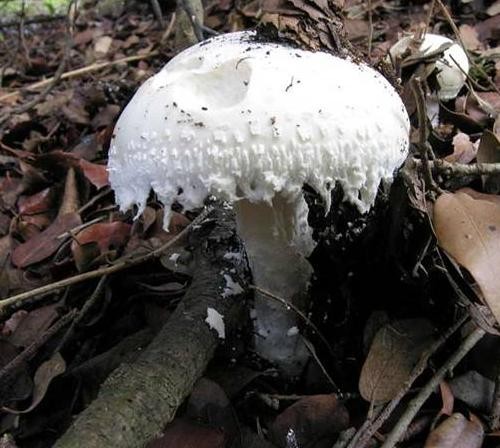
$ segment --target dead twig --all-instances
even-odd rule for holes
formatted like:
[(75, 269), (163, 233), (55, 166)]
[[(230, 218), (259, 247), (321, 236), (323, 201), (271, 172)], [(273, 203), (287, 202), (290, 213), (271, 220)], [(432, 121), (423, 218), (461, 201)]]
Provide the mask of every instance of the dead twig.
[[(65, 80), (97, 71), (111, 66), (143, 60), (160, 54), (158, 50), (153, 50), (149, 52), (142, 54), (126, 57), (112, 61), (100, 62), (94, 63), (84, 67), (66, 72), (60, 76), (59, 80)], [(46, 86), (52, 83), (56, 76), (32, 84), (24, 89), (20, 89), (9, 93), (0, 97), (0, 102), (25, 91), (32, 91)]]
[(420, 409), (430, 396), (443, 380), (448, 372), (452, 371), (458, 364), (486, 333), (483, 329), (476, 327), (465, 339), (455, 352), (451, 356), (440, 368), (420, 391), (414, 399), (410, 403), (401, 417), (389, 434), (381, 448), (393, 448), (403, 435)]
[[(492, 175), (500, 175), (500, 163), (476, 163), (470, 164), (454, 163), (441, 159), (437, 159), (429, 162), (428, 161), (430, 169), (443, 175), (454, 176), (469, 176)], [(413, 159), (413, 162), (416, 168), (420, 168), (423, 164), (421, 160), (417, 159)]]
[(75, 329), (83, 319), (87, 316), (88, 312), (97, 301), (101, 295), (107, 280), (109, 276), (104, 275), (99, 281), (94, 291), (90, 297), (85, 303), (80, 311), (73, 320), (70, 326), (59, 343), (56, 352), (62, 350), (73, 336)]
[(428, 365), (429, 360), (469, 318), (468, 314), (465, 314), (459, 319), (438, 338), (422, 355), (418, 362), (413, 369), (408, 379), (392, 400), (372, 419), (367, 419), (350, 441), (346, 448), (364, 448), (377, 431), (381, 428), (401, 401), (409, 391), (414, 383), (420, 375), (424, 372)]
[[(286, 309), (290, 309), (300, 317), (304, 321), (307, 326), (311, 328), (314, 332), (321, 340), (332, 356), (335, 358), (334, 352), (331, 346), (328, 341), (323, 335), (316, 325), (309, 319), (305, 313), (304, 313), (291, 302), (270, 292), (255, 285), (249, 285), (250, 288), (263, 295), (281, 304)], [(330, 381), (336, 391), (340, 396), (342, 393), (338, 387), (328, 374), (327, 377)], [(310, 349), (305, 343), (306, 347)]]
[(162, 29), (164, 28), (164, 22), (162, 13), (160, 5), (158, 1), (159, 0), (150, 0), (151, 6), (154, 14), (159, 24)]
[(13, 308), (19, 309), (25, 302), (37, 297), (44, 296), (65, 287), (80, 283), (88, 280), (116, 273), (130, 267), (138, 265), (159, 257), (163, 252), (183, 238), (193, 227), (201, 223), (207, 216), (211, 212), (212, 208), (207, 208), (185, 228), (169, 241), (158, 248), (144, 255), (135, 258), (127, 257), (120, 258), (112, 265), (99, 268), (95, 270), (76, 275), (20, 294), (15, 295), (0, 301), (0, 321), (4, 318), (9, 311)]
[(369, 60), (371, 58), (372, 50), (373, 38), (374, 30), (373, 21), (372, 0), (368, 0), (368, 21), (369, 25), (368, 46), (368, 56)]
[(440, 192), (440, 189), (433, 179), (429, 161), (429, 154), (432, 150), (427, 140), (427, 120), (425, 98), (420, 79), (418, 78), (411, 78), (410, 85), (416, 102), (417, 108), (419, 140), (417, 145), (422, 163), (422, 168), (425, 182), (431, 190)]

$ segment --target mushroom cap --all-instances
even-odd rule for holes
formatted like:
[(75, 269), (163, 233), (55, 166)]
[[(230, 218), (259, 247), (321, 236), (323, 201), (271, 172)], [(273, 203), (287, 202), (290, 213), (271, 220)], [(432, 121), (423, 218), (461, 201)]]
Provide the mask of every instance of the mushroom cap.
[(188, 210), (202, 205), (206, 196), (211, 194), (231, 202), (245, 197), (253, 202), (270, 201), (277, 192), (295, 201), (306, 182), (323, 196), (329, 208), (330, 190), (338, 181), (342, 185), (346, 199), (357, 205), (361, 212), (367, 211), (374, 201), (381, 180), (391, 181), (395, 169), (401, 165), (407, 155), (409, 139), (409, 119), (401, 99), (386, 79), (369, 67), (322, 52), (310, 52), (275, 43), (260, 42), (254, 32), (238, 32), (215, 37), (185, 50), (168, 62), (160, 72), (146, 81), (138, 90), (119, 118), (110, 148), (108, 170), (120, 209), (127, 209), (135, 203), (142, 212), (151, 187), (165, 206), (167, 223), (171, 204), (176, 201)]
[[(461, 46), (450, 39), (446, 37), (434, 34), (426, 34), (423, 39), (419, 49), (425, 56), (437, 51), (441, 47), (446, 44), (451, 44), (443, 53), (443, 54), (436, 62), (436, 68), (438, 72), (436, 76), (439, 87), (438, 92), (438, 98), (442, 100), (450, 100), (455, 98), (464, 85), (469, 68), (469, 63), (467, 55)], [(413, 41), (413, 36), (406, 36), (399, 40), (389, 51), (392, 58), (402, 55)]]

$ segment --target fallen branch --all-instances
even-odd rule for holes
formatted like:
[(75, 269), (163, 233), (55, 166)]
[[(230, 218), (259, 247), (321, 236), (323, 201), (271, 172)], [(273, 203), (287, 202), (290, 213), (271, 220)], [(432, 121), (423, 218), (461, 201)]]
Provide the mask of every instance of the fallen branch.
[[(441, 174), (451, 176), (468, 176), (491, 175), (500, 175), (500, 163), (480, 163), (470, 164), (452, 163), (442, 159), (437, 159), (429, 162), (429, 166), (431, 170), (439, 172)], [(422, 161), (417, 159), (412, 159), (416, 169), (422, 165)]]
[(15, 309), (19, 309), (22, 305), (36, 297), (44, 296), (57, 290), (92, 279), (115, 273), (133, 266), (141, 264), (161, 256), (163, 252), (186, 236), (189, 231), (196, 225), (201, 223), (206, 217), (210, 213), (210, 209), (206, 209), (184, 229), (178, 234), (170, 240), (158, 248), (144, 255), (135, 258), (125, 257), (116, 261), (113, 265), (99, 268), (95, 270), (76, 275), (26, 292), (15, 295), (0, 301), (0, 321), (4, 319), (8, 313)]
[[(214, 220), (197, 231), (199, 242), (194, 253), (196, 272), (191, 285), (178, 307), (151, 343), (134, 362), (123, 364), (115, 370), (103, 384), (96, 400), (79, 415), (71, 427), (55, 444), (53, 448), (66, 448), (81, 447), (83, 440), (86, 448), (142, 448), (172, 420), (178, 408), (190, 392), (195, 381), (202, 375), (220, 340), (215, 331), (210, 329), (206, 322), (207, 308), (215, 308), (224, 318), (226, 336), (243, 302), (241, 296), (221, 297), (227, 285), (225, 277), (231, 271), (232, 280), (242, 285), (246, 283), (248, 275), (246, 263), (231, 261), (224, 257), (227, 252), (241, 251), (241, 244), (237, 237), (232, 212), (219, 209), (214, 212)], [(208, 236), (202, 235), (208, 226), (213, 226)]]
[(420, 391), (416, 397), (412, 400), (399, 420), (389, 434), (381, 448), (392, 448), (396, 445), (407, 429), (418, 412), (433, 392), (443, 380), (446, 374), (454, 369), (458, 364), (486, 333), (483, 329), (478, 327), (471, 332), (459, 347), (434, 375)]

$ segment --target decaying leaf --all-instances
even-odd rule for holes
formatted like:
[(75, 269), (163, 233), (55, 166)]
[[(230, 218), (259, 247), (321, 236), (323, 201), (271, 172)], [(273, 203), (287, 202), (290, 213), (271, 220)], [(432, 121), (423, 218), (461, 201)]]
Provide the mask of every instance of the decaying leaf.
[(34, 384), (31, 404), (26, 408), (22, 410), (16, 410), (3, 407), (3, 409), (8, 412), (18, 414), (27, 413), (33, 410), (41, 402), (45, 395), (50, 384), (54, 378), (65, 372), (66, 368), (66, 363), (58, 351), (48, 360), (42, 363), (38, 368), (34, 376), (33, 383)]
[(108, 173), (105, 165), (101, 165), (89, 162), (83, 159), (79, 160), (79, 165), (82, 171), (85, 176), (95, 187), (99, 189), (109, 184)]
[(476, 371), (469, 371), (452, 379), (450, 383), (450, 386), (456, 398), (464, 402), (473, 409), (483, 412), (488, 413), (491, 411), (495, 386), (494, 382)]
[(96, 223), (80, 231), (74, 238), (71, 244), (71, 249), (76, 263), (80, 271), (98, 255), (103, 254), (112, 249), (117, 249), (125, 245), (130, 235), (131, 225), (119, 221), (108, 223)]
[(279, 447), (287, 447), (287, 434), (293, 429), (298, 445), (305, 446), (328, 436), (334, 435), (342, 430), (347, 428), (349, 424), (349, 415), (347, 410), (344, 405), (339, 402), (335, 394), (329, 394), (327, 395), (314, 395), (301, 399), (283, 411), (274, 421), (269, 430), (269, 434), (272, 441)]
[(42, 306), (27, 313), (17, 325), (15, 329), (9, 337), (9, 342), (18, 347), (27, 347), (39, 338), (41, 333), (48, 329), (59, 316), (56, 303), (50, 305)]
[(12, 254), (12, 261), (14, 265), (20, 268), (24, 268), (47, 258), (54, 254), (65, 240), (58, 237), (81, 224), (81, 219), (77, 213), (69, 213), (57, 217), (55, 220), (47, 229), (15, 248)]
[(470, 141), (470, 137), (466, 134), (459, 131), (453, 138), (453, 153), (445, 157), (446, 161), (454, 163), (460, 163), (467, 164), (471, 162), (476, 156), (478, 149), (476, 145)]
[(425, 444), (424, 448), (481, 448), (484, 436), (484, 430), (477, 418), (472, 417), (469, 421), (461, 413), (455, 413), (438, 426), (429, 436)]
[(451, 256), (456, 262), (469, 271), (477, 283), (487, 304), (498, 322), (500, 322), (500, 196), (479, 193), (469, 189), (462, 189), (454, 193), (443, 193), (436, 202), (434, 209), (434, 227), (439, 246)]
[(359, 389), (363, 398), (371, 403), (378, 404), (390, 401), (403, 386), (408, 379), (413, 368), (422, 355), (424, 351), (432, 342), (434, 329), (430, 322), (424, 319), (406, 319), (387, 324), (378, 331), (374, 339), (362, 369), (359, 381)]

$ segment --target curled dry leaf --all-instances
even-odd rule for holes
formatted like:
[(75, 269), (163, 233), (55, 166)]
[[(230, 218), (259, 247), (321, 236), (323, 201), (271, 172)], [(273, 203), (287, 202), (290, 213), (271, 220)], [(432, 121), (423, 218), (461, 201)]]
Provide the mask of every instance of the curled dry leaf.
[(498, 322), (500, 322), (500, 196), (479, 193), (467, 188), (453, 193), (444, 193), (437, 200), (434, 207), (434, 227), (439, 246), (460, 265), (469, 271), (477, 283), (487, 304)]
[(79, 159), (79, 165), (84, 175), (95, 187), (99, 189), (109, 184), (108, 173), (105, 165), (101, 165), (89, 162), (83, 159)]
[(347, 410), (344, 405), (339, 402), (335, 394), (315, 395), (301, 399), (283, 411), (276, 419), (270, 427), (269, 434), (272, 441), (279, 447), (287, 447), (287, 435), (291, 429), (294, 431), (298, 444), (302, 447), (329, 436), (332, 436), (348, 427), (349, 423), (349, 415)]
[[(89, 260), (89, 254), (99, 255), (105, 253), (113, 248), (119, 248), (125, 245), (130, 235), (131, 225), (119, 221), (108, 223), (96, 223), (84, 229), (77, 234), (72, 241), (71, 248), (76, 264), (81, 268), (88, 264)], [(86, 251), (85, 246), (94, 243), (97, 247), (98, 251)]]
[(472, 408), (481, 412), (487, 413), (491, 411), (493, 400), (495, 385), (493, 381), (487, 378), (476, 371), (469, 371), (461, 375), (452, 379), (450, 383), (451, 388), (455, 397), (465, 403)]
[(425, 444), (424, 448), (481, 448), (484, 436), (484, 429), (478, 419), (473, 416), (469, 421), (461, 413), (456, 413), (447, 419), (431, 432)]
[(53, 255), (66, 240), (57, 237), (73, 229), (81, 224), (80, 216), (76, 213), (68, 213), (58, 216), (47, 229), (33, 237), (24, 243), (16, 247), (12, 254), (12, 261), (14, 265), (20, 268), (24, 268), (41, 261)]
[(27, 214), (31, 215), (45, 212), (51, 208), (53, 204), (54, 197), (54, 193), (52, 188), (47, 188), (37, 193), (29, 196), (21, 196), (18, 200), (18, 209), (20, 214)]
[(37, 407), (44, 397), (52, 380), (66, 371), (66, 363), (58, 351), (48, 360), (42, 363), (37, 370), (34, 376), (33, 383), (34, 384), (31, 404), (26, 409), (20, 410), (5, 408), (2, 409), (8, 412), (17, 414), (28, 413)]
[(371, 403), (378, 404), (390, 401), (398, 392), (409, 378), (413, 368), (420, 358), (427, 347), (432, 343), (434, 329), (430, 322), (424, 319), (407, 319), (388, 324), (381, 328), (376, 334), (362, 369), (359, 381), (359, 389), (363, 398)]
[(470, 141), (470, 137), (466, 134), (459, 131), (453, 138), (453, 153), (445, 157), (445, 160), (452, 163), (460, 163), (467, 164), (471, 162), (476, 156), (478, 150), (476, 145)]
[(26, 314), (18, 323), (15, 329), (8, 339), (10, 343), (18, 347), (27, 347), (38, 339), (42, 333), (48, 329), (55, 321), (59, 316), (57, 309), (58, 304), (50, 304), (52, 305), (43, 306), (33, 310)]

